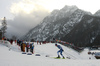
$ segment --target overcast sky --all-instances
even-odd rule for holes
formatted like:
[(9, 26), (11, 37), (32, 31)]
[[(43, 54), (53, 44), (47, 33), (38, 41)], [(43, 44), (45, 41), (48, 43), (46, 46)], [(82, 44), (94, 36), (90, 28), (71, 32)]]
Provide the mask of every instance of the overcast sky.
[(7, 29), (9, 34), (12, 35), (16, 34), (17, 35), (21, 36), (26, 33), (33, 27), (40, 23), (46, 15), (47, 16), (52, 10), (56, 9), (60, 9), (64, 7), (65, 5), (72, 6), (70, 5), (75, 5), (79, 8), (83, 10), (91, 12), (93, 14), (100, 9), (100, 0), (0, 0), (0, 23), (3, 17), (6, 17), (7, 22), (8, 26), (7, 24), (8, 29)]

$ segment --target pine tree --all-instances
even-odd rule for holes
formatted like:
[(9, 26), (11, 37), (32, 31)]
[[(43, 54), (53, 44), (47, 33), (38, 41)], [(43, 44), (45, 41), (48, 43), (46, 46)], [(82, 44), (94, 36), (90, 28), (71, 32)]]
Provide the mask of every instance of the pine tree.
[(4, 37), (6, 32), (7, 27), (6, 18), (4, 16), (4, 19), (2, 21), (2, 29), (1, 27), (2, 33), (2, 37)]

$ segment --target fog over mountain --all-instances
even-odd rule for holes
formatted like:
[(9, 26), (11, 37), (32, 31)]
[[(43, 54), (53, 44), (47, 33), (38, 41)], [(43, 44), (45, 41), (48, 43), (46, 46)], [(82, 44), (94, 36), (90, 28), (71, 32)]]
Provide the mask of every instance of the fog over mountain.
[(8, 39), (10, 37), (12, 37), (12, 35), (14, 35), (18, 37), (19, 38), (27, 33), (29, 30), (37, 25), (42, 21), (45, 16), (49, 14), (48, 11), (43, 11), (39, 10), (41, 11), (34, 12), (30, 14), (26, 14), (22, 13), (16, 15), (13, 20), (7, 20), (7, 19), (6, 17), (7, 25), (7, 35)]

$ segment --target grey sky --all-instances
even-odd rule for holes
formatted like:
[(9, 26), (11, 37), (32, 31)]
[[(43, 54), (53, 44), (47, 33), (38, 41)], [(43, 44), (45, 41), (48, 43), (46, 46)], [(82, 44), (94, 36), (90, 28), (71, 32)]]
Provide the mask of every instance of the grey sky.
[[(0, 6), (1, 13), (0, 11), (1, 16), (0, 16), (2, 19), (5, 15), (7, 23), (7, 33), (8, 37), (12, 36), (13, 35), (20, 37), (24, 35), (31, 29), (42, 21), (44, 17), (48, 15), (50, 13), (48, 11), (41, 7), (36, 10), (32, 11), (31, 12), (27, 14), (27, 13), (20, 9), (20, 6), (16, 6), (18, 3), (19, 5), (19, 1), (15, 6), (19, 8), (17, 9), (18, 11), (17, 13), (15, 9), (15, 12), (13, 9), (14, 12), (11, 13), (10, 10), (11, 12), (11, 8), (15, 8), (12, 6), (8, 4), (10, 3), (11, 4), (12, 1), (10, 0), (11, 2), (5, 3), (5, 5), (1, 3), (0, 4), (2, 4), (2, 6)], [(3, 3), (6, 1), (2, 0)], [(11, 7), (8, 7), (9, 6)], [(7, 8), (4, 8), (5, 7)]]

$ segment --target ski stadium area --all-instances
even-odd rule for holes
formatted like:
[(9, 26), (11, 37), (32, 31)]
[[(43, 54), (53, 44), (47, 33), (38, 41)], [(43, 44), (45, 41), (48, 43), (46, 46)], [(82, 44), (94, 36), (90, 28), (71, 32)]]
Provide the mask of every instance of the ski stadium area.
[(42, 44), (40, 45), (35, 42), (34, 43), (35, 48), (34, 49), (34, 54), (30, 55), (26, 55), (31, 52), (29, 52), (25, 54), (21, 54), (24, 52), (22, 52), (20, 47), (14, 42), (13, 43), (11, 46), (10, 42), (6, 41), (0, 41), (0, 66), (100, 66), (100, 60), (95, 58), (95, 55), (88, 54), (89, 51), (88, 48), (86, 48), (81, 52), (80, 53), (74, 50), (73, 49), (66, 46), (64, 46), (58, 43), (57, 44), (61, 45), (61, 46), (64, 50), (63, 54), (65, 57), (65, 59), (56, 59), (53, 57), (57, 57), (57, 51), (59, 50), (55, 45), (55, 43), (50, 43)]

